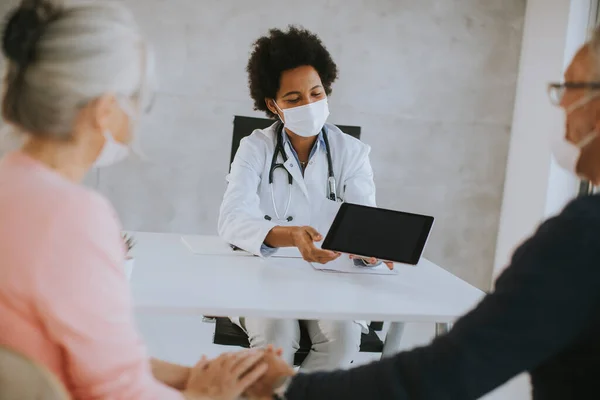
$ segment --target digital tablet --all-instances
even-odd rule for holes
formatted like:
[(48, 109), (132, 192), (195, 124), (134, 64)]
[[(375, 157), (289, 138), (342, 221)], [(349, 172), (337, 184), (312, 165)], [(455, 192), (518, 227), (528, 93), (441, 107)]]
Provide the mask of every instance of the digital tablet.
[(375, 257), (382, 260), (415, 265), (419, 262), (434, 222), (435, 217), (352, 204), (344, 203), (339, 210), (329, 231), (322, 244), (322, 249), (368, 257)]

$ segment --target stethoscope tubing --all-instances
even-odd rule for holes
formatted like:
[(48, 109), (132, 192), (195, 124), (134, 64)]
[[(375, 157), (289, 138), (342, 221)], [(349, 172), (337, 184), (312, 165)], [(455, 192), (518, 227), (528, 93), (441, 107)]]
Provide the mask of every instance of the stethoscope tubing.
[[(284, 148), (282, 138), (284, 126), (280, 123), (281, 129), (275, 129), (275, 131), (279, 131), (276, 138), (275, 150), (272, 159), (270, 168), (268, 181), (270, 189), (273, 208), (276, 217), (279, 221), (283, 221), (277, 209), (273, 188), (274, 172), (277, 168), (284, 168), (288, 176), (288, 198), (285, 210), (283, 216), (287, 215), (291, 206), (293, 178), (290, 172), (285, 168), (284, 164), (288, 158)], [(322, 132), (326, 153), (328, 165), (328, 199), (336, 202), (336, 183), (333, 168), (332, 158), (326, 129), (324, 126), (321, 132)], [(280, 154), (284, 163), (277, 163), (278, 154)], [(291, 215), (286, 219), (289, 223), (294, 219)], [(265, 220), (271, 220), (271, 216), (265, 215)]]

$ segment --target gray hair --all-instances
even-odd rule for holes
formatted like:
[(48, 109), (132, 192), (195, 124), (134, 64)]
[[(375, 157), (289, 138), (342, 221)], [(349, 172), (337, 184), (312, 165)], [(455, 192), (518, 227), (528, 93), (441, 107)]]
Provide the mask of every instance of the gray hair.
[(91, 101), (107, 93), (130, 97), (137, 95), (148, 78), (150, 60), (146, 45), (132, 15), (123, 5), (110, 1), (79, 1), (66, 4), (56, 0), (22, 0), (21, 5), (13, 10), (4, 29), (2, 45), (4, 54), (8, 61), (2, 103), (2, 115), (5, 120), (28, 134), (40, 137), (67, 140), (72, 137), (72, 132), (79, 110)]

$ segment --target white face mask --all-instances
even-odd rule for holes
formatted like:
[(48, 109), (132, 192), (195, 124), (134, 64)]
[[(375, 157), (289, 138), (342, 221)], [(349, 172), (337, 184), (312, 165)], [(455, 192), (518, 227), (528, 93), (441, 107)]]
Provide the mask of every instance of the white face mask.
[[(552, 143), (552, 153), (558, 165), (565, 170), (570, 173), (577, 176), (577, 165), (581, 155), (581, 151), (595, 139), (597, 135), (597, 131), (590, 131), (579, 143), (573, 143), (565, 138), (564, 135), (559, 138)], [(583, 106), (593, 99), (599, 96), (595, 94), (581, 98), (565, 110), (567, 116), (577, 109)]]
[(577, 165), (583, 148), (585, 147), (595, 139), (597, 134), (594, 130), (585, 136), (583, 140), (576, 144), (569, 141), (564, 137), (553, 143), (552, 152), (557, 163), (560, 167), (573, 174), (578, 176), (577, 169)]
[[(155, 62), (154, 54), (151, 48), (145, 43), (145, 53), (144, 60), (145, 70), (143, 79), (138, 96), (138, 107), (134, 107), (130, 98), (123, 98), (117, 95), (117, 103), (129, 118), (130, 130), (134, 132), (139, 121), (141, 111), (136, 108), (142, 108), (144, 112), (148, 112), (152, 106), (153, 102), (153, 89), (157, 86), (154, 60)], [(134, 150), (130, 150), (130, 146), (119, 142), (115, 139), (112, 133), (104, 130), (103, 134), (105, 141), (100, 153), (92, 167), (99, 168), (110, 166), (122, 161), (130, 155), (130, 153), (136, 154), (142, 159), (148, 158), (143, 154), (136, 134), (131, 144)]]
[(125, 159), (129, 154), (129, 147), (126, 145), (115, 140), (113, 136), (109, 131), (105, 131), (103, 134), (105, 141), (100, 153), (93, 166), (96, 168), (100, 168), (109, 166), (117, 163)]
[(283, 110), (274, 102), (277, 108), (283, 113), (284, 119), (284, 126), (296, 135), (304, 137), (314, 137), (321, 131), (329, 115), (329, 111), (327, 99), (322, 100), (306, 105)]

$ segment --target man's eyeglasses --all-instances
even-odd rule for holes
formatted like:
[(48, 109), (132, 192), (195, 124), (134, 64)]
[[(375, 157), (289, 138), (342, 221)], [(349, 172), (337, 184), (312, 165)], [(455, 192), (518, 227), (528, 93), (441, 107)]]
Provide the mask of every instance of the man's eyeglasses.
[(566, 89), (581, 89), (600, 90), (600, 82), (565, 82), (561, 83), (550, 83), (548, 86), (548, 94), (551, 102), (555, 105), (560, 105), (564, 96)]

